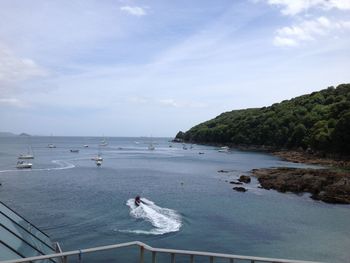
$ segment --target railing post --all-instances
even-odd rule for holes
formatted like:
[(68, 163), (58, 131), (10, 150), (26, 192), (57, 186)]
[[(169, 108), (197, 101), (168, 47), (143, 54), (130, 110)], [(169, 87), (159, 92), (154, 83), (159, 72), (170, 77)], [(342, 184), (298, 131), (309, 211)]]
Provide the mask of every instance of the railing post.
[(144, 247), (142, 246), (140, 246), (140, 261), (138, 262), (143, 263), (144, 263)]
[(63, 263), (68, 263), (68, 258), (69, 257), (65, 256), (63, 258)]
[(234, 263), (234, 259), (231, 258), (230, 261), (230, 263)]
[(214, 257), (212, 256), (210, 256), (210, 263), (213, 263), (214, 261)]
[(156, 253), (154, 250), (152, 253), (152, 263), (156, 263)]
[(175, 254), (173, 253), (171, 253), (171, 263), (175, 263)]
[(194, 255), (190, 255), (190, 263), (194, 263)]

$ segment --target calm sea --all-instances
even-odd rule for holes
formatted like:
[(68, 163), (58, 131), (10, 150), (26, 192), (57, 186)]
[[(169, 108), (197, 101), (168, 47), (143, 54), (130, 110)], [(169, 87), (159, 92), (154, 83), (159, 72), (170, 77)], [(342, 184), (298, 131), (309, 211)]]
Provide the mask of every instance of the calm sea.
[[(332, 262), (350, 262), (350, 206), (325, 204), (311, 199), (306, 195), (285, 194), (259, 189), (255, 178), (247, 187), (248, 191), (244, 193), (234, 191), (229, 181), (237, 178), (254, 168), (288, 166), (299, 167), (304, 165), (285, 162), (268, 154), (233, 150), (228, 153), (218, 152), (218, 148), (198, 145), (186, 145), (187, 150), (183, 150), (183, 145), (168, 142), (169, 138), (107, 138), (108, 146), (98, 147), (101, 138), (84, 137), (1, 137), (0, 145), (0, 199), (47, 233), (55, 241), (59, 241), (64, 251), (138, 240), (153, 246), (179, 249), (200, 250), (256, 256)], [(128, 262), (137, 262), (136, 249), (126, 249), (121, 252), (84, 256), (84, 262), (96, 260), (110, 262), (114, 255)], [(15, 168), (18, 154), (27, 152), (27, 145), (32, 146), (35, 157), (32, 170), (19, 171)], [(104, 157), (103, 164), (98, 168), (91, 159), (99, 153)], [(141, 195), (146, 204), (136, 208), (132, 200), (137, 195)], [(151, 140), (156, 150), (147, 150)], [(54, 143), (58, 148), (48, 149), (48, 143)], [(71, 153), (69, 149), (79, 149), (80, 153)], [(217, 173), (222, 169), (231, 171), (227, 173)]]

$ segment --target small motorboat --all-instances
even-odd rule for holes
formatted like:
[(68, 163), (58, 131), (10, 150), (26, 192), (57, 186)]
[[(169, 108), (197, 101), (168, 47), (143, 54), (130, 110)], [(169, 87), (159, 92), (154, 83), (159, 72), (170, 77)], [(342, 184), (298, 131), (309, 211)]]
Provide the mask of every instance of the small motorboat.
[(56, 148), (56, 145), (55, 145), (51, 143), (49, 145), (48, 143), (48, 148)]
[(102, 164), (102, 160), (96, 160), (96, 162), (95, 162), (98, 167), (100, 167)]
[(32, 163), (30, 163), (23, 161), (18, 161), (16, 167), (16, 168), (21, 169), (28, 169), (32, 168)]
[(90, 147), (88, 145), (84, 145), (85, 149), (86, 148)]
[(73, 153), (79, 153), (79, 150), (77, 149), (70, 149), (70, 152)]

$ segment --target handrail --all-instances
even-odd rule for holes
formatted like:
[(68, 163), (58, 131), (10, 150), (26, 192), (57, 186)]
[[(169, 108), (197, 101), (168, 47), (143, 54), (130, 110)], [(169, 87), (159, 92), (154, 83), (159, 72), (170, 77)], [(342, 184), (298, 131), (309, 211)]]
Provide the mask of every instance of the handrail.
[(154, 248), (146, 244), (139, 241), (130, 242), (117, 244), (97, 247), (85, 249), (69, 251), (67, 252), (53, 254), (20, 259), (10, 260), (4, 261), (0, 261), (0, 263), (19, 263), (40, 260), (56, 258), (66, 258), (70, 256), (101, 251), (111, 250), (125, 247), (136, 246), (140, 246), (140, 256), (141, 254), (140, 262), (143, 262), (143, 255), (144, 249), (152, 252), (152, 258), (156, 259), (154, 253), (167, 253), (172, 255), (172, 260), (175, 256), (175, 254), (186, 255), (191, 256), (191, 261), (194, 256), (203, 256), (210, 257), (211, 263), (214, 258), (224, 258), (232, 260), (249, 260), (252, 262), (261, 261), (259, 262), (280, 263), (320, 263), (322, 262), (308, 261), (297, 260), (279, 259), (273, 258), (255, 257), (238, 255), (217, 253), (198, 251), (182, 250), (170, 249), (158, 248)]
[[(3, 229), (11, 234), (22, 242), (30, 247), (34, 250), (38, 252), (39, 254), (44, 255), (46, 255), (40, 250), (39, 249), (39, 248), (34, 246), (34, 245), (29, 242), (22, 237), (15, 233), (11, 230), (5, 226), (1, 223), (0, 222), (0, 227), (4, 228)], [(7, 247), (11, 247), (9, 246), (7, 245)], [(50, 260), (52, 261), (51, 258)]]
[(18, 216), (26, 222), (32, 227), (33, 227), (37, 230), (43, 234), (47, 237), (50, 238), (49, 236), (37, 227), (30, 222), (25, 218), (12, 209), (4, 203), (1, 201), (0, 200), (0, 204), (4, 205), (4, 206)]
[(55, 249), (40, 238), (33, 233), (31, 232), (20, 224), (19, 224), (10, 217), (2, 212), (3, 211), (0, 211), (0, 215), (2, 215), (12, 222), (14, 224), (22, 229), (33, 237), (34, 237), (49, 248), (49, 249), (53, 250)]

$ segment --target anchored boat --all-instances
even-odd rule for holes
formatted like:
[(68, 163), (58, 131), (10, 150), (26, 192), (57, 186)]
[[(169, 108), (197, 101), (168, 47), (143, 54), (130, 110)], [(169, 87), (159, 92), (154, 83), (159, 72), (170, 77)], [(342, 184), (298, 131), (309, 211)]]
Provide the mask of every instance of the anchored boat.
[(28, 169), (32, 168), (32, 163), (30, 163), (23, 161), (18, 161), (16, 167), (16, 168), (21, 169)]

